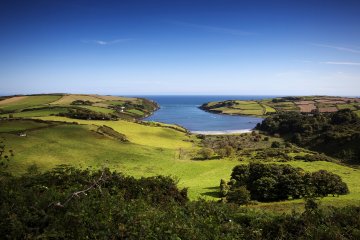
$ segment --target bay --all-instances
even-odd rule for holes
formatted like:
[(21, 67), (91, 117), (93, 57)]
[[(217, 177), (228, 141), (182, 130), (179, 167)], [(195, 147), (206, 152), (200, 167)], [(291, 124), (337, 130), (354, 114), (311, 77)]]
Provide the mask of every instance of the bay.
[(199, 106), (204, 103), (212, 101), (235, 100), (233, 99), (242, 100), (255, 100), (273, 97), (274, 96), (193, 96), (166, 96), (162, 95), (158, 96), (152, 96), (141, 96), (155, 101), (160, 105), (160, 109), (150, 116), (144, 119), (147, 121), (154, 121), (172, 124), (176, 124), (184, 127), (190, 131), (196, 133), (212, 134), (235, 133), (246, 132), (254, 128), (256, 125), (264, 119), (250, 116), (234, 116), (210, 113), (199, 109)]

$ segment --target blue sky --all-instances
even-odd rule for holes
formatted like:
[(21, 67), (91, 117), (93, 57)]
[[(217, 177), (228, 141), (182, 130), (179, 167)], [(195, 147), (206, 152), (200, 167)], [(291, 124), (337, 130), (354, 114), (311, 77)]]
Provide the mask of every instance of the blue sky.
[(228, 94), (251, 95), (360, 95), (360, 2), (344, 0), (334, 1), (257, 1), (213, 0), (151, 1), (123, 0), (119, 1), (39, 0), (2, 0), (0, 6), (0, 94), (48, 93), (53, 92), (143, 95), (148, 94), (205, 94), (224, 95)]

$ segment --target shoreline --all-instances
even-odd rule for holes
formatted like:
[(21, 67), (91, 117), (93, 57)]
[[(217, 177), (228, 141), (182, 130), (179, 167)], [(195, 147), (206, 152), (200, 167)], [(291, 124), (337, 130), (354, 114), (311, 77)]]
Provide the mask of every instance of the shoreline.
[(250, 129), (240, 129), (238, 130), (224, 130), (216, 131), (218, 130), (212, 131), (189, 131), (193, 134), (211, 135), (220, 135), (235, 134), (250, 133), (254, 130)]

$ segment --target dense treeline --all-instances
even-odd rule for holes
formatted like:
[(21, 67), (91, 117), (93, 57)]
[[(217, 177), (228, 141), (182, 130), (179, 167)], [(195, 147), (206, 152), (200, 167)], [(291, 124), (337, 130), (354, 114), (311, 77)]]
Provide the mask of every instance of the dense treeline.
[(93, 111), (86, 109), (82, 109), (78, 108), (80, 109), (69, 109), (69, 111), (64, 113), (60, 113), (57, 115), (76, 119), (91, 120), (115, 120), (118, 118), (117, 116), (113, 114), (109, 114), (98, 112)]
[(360, 239), (360, 207), (332, 208), (318, 208), (315, 202), (307, 202), (305, 213), (279, 214), (272, 214), (238, 207), (238, 205), (199, 201), (187, 201), (186, 190), (179, 190), (173, 180), (167, 177), (156, 177), (136, 179), (106, 170), (93, 172), (63, 166), (44, 173), (38, 173), (35, 166), (29, 169), (29, 173), (21, 177), (15, 177), (2, 173), (0, 177), (0, 234), (2, 239), (157, 239)]
[(329, 194), (336, 195), (340, 195), (349, 193), (348, 187), (341, 179), (338, 175), (322, 170), (311, 173), (304, 172), (301, 168), (295, 168), (286, 164), (273, 164), (251, 163), (248, 165), (239, 165), (233, 168), (230, 182), (221, 179), (220, 186), (221, 195), (228, 201), (243, 204), (251, 200), (264, 201), (273, 201), (286, 200), (290, 198), (297, 199), (304, 197), (324, 197)]
[(334, 113), (327, 114), (315, 113), (311, 115), (306, 115), (294, 112), (284, 112), (267, 117), (261, 124), (258, 124), (257, 129), (273, 134), (279, 134), (288, 140), (305, 147), (337, 157), (349, 162), (360, 163), (360, 119), (355, 113), (348, 109), (344, 109)]

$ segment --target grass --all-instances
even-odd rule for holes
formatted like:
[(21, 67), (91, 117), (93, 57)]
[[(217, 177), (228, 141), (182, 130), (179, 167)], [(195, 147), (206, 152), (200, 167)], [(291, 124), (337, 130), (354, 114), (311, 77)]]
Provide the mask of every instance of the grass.
[(131, 122), (120, 120), (116, 121), (84, 120), (70, 119), (65, 117), (51, 116), (46, 117), (41, 117), (38, 119), (54, 121), (75, 122), (86, 125), (94, 125), (99, 126), (106, 125), (123, 134), (125, 134), (130, 141), (137, 144), (146, 146), (157, 147), (172, 149), (187, 148), (192, 147), (192, 143), (187, 142), (195, 137), (190, 137), (179, 131), (172, 129), (160, 127), (155, 127), (147, 126)]
[(91, 110), (95, 112), (105, 113), (107, 114), (114, 113), (114, 110), (102, 107), (92, 106), (76, 106), (79, 107)]
[(336, 105), (339, 110), (341, 109), (345, 109), (356, 110), (355, 106), (352, 104), (338, 104)]
[(24, 120), (15, 120), (11, 121), (7, 120), (0, 120), (0, 133), (12, 132), (28, 130), (28, 129), (32, 129), (41, 127), (48, 126), (48, 124), (39, 122)]
[[(148, 126), (122, 121), (84, 121), (76, 120), (79, 124), (61, 123), (44, 128), (27, 131), (27, 137), (20, 137), (14, 134), (5, 133), (15, 129), (34, 128), (40, 127), (39, 123), (26, 120), (19, 120), (1, 124), (1, 136), (5, 138), (7, 149), (12, 149), (15, 155), (10, 164), (10, 170), (15, 173), (22, 174), (29, 165), (35, 163), (42, 169), (48, 169), (59, 164), (69, 164), (78, 167), (86, 167), (91, 166), (95, 168), (106, 166), (112, 169), (137, 177), (159, 175), (170, 175), (179, 179), (179, 187), (189, 187), (189, 195), (191, 199), (203, 198), (209, 200), (216, 200), (218, 196), (218, 189), (220, 178), (229, 179), (233, 167), (239, 164), (244, 164), (248, 161), (239, 162), (235, 159), (225, 159), (198, 161), (178, 158), (178, 149), (181, 147), (189, 149), (197, 149), (192, 143), (183, 140), (194, 140), (193, 137), (172, 129), (160, 127)], [(349, 186), (351, 194), (339, 197), (328, 197), (323, 199), (324, 204), (337, 205), (360, 202), (360, 187), (357, 182), (360, 177), (360, 170), (328, 162), (307, 162), (295, 161), (288, 163), (294, 166), (303, 168), (307, 171), (313, 171), (324, 169), (339, 174)], [(124, 134), (130, 139), (131, 143), (124, 143), (96, 133), (97, 127), (105, 124)], [(272, 203), (261, 203), (254, 208), (289, 210), (303, 205), (303, 200)], [(42, 119), (73, 122), (75, 120), (56, 117), (47, 117)]]
[(354, 112), (357, 114), (360, 118), (360, 110), (358, 110)]
[[(218, 182), (219, 178), (227, 176), (230, 170), (237, 163), (230, 161), (203, 161), (181, 160), (177, 159), (177, 149), (179, 146), (188, 147), (193, 147), (190, 143), (182, 141), (182, 138), (186, 138), (185, 134), (167, 128), (143, 126), (138, 124), (138, 133), (143, 133), (147, 131), (151, 134), (158, 133), (156, 148), (151, 139), (147, 139), (147, 143), (143, 141), (138, 142), (124, 143), (111, 139), (96, 133), (96, 127), (91, 125), (61, 124), (56, 126), (52, 126), (29, 132), (27, 137), (20, 137), (14, 134), (2, 133), (1, 136), (5, 137), (7, 148), (14, 150), (15, 156), (10, 165), (10, 170), (18, 174), (23, 173), (28, 166), (35, 163), (42, 169), (48, 169), (59, 164), (68, 164), (80, 167), (92, 166), (98, 168), (104, 166), (138, 177), (155, 175), (159, 174), (177, 176), (180, 180), (180, 186), (190, 188), (189, 193), (191, 198), (196, 198), (209, 191), (207, 187), (213, 185)], [(32, 121), (21, 120), (18, 125), (24, 126), (21, 129), (34, 127)], [(166, 137), (167, 145), (163, 146), (160, 140), (165, 141), (164, 131), (169, 133)], [(10, 127), (14, 130), (14, 123), (7, 122)], [(215, 173), (216, 178), (211, 177)], [(35, 127), (39, 127), (36, 122)], [(130, 126), (124, 126), (126, 129)]]
[(265, 109), (265, 114), (268, 113), (275, 113), (276, 111), (274, 108), (269, 106), (265, 104), (261, 104)]
[(0, 109), (7, 111), (15, 111), (26, 108), (34, 107), (40, 105), (46, 105), (52, 102), (56, 101), (62, 97), (59, 95), (40, 95), (38, 96), (28, 96), (17, 101), (12, 102), (5, 105), (0, 105)]
[[(54, 108), (36, 109), (35, 109), (31, 111), (27, 111), (12, 113), (13, 117), (23, 117), (21, 118), (37, 117), (48, 116), (52, 114), (64, 113), (68, 111), (68, 109), (66, 108), (60, 107), (56, 107)], [(4, 117), (8, 117), (9, 114), (1, 114), (0, 116)]]
[(136, 115), (143, 116), (144, 114), (144, 113), (136, 109), (132, 109), (125, 111)]
[(99, 98), (95, 95), (88, 95), (74, 94), (70, 94), (72, 95), (67, 95), (63, 96), (59, 99), (56, 101), (52, 102), (52, 104), (57, 105), (70, 105), (73, 101), (78, 100), (88, 101), (93, 102), (99, 102), (104, 101), (103, 99)]

